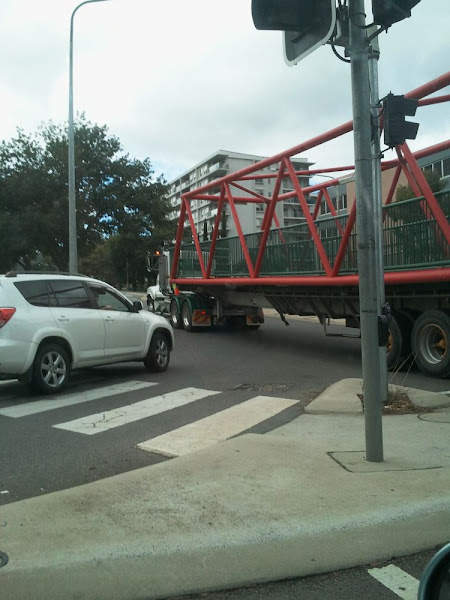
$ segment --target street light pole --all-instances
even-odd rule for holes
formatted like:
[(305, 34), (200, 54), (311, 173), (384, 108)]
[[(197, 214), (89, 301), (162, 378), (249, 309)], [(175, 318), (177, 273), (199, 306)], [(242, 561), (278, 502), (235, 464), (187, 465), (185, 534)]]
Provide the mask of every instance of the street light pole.
[(106, 0), (86, 0), (76, 6), (72, 13), (70, 23), (70, 42), (69, 65), (69, 95), (68, 140), (68, 202), (69, 224), (69, 272), (74, 273), (78, 272), (77, 242), (76, 223), (75, 179), (75, 164), (74, 141), (74, 125), (73, 102), (73, 26), (75, 14), (80, 7), (86, 4), (95, 2), (108, 1)]

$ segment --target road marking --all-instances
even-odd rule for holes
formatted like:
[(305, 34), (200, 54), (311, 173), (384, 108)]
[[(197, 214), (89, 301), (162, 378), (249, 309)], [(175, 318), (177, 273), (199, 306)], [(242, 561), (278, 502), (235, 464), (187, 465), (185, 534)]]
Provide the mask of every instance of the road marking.
[(33, 415), (51, 410), (91, 401), (110, 396), (133, 391), (156, 385), (158, 384), (153, 382), (133, 381), (128, 381), (123, 383), (106, 386), (86, 391), (86, 392), (58, 395), (47, 397), (41, 400), (33, 401), (23, 404), (8, 407), (0, 410), (0, 415), (16, 418)]
[(138, 444), (137, 447), (150, 452), (155, 452), (170, 456), (179, 456), (198, 450), (227, 439), (275, 415), (298, 402), (298, 400), (294, 400), (276, 397), (258, 396), (249, 400), (197, 421), (179, 428), (157, 437)]
[(186, 388), (177, 391), (150, 398), (109, 411), (99, 413), (68, 422), (54, 425), (54, 427), (88, 435), (93, 435), (164, 412), (168, 411), (212, 395), (219, 394), (220, 392), (194, 388)]
[(368, 573), (386, 587), (403, 600), (416, 600), (418, 592), (419, 582), (418, 580), (395, 565), (391, 564), (381, 568), (368, 569)]

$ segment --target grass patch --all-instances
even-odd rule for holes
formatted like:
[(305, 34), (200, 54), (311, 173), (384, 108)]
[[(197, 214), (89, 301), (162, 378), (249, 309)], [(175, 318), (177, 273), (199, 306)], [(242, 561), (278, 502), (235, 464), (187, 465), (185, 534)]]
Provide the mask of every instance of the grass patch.
[[(408, 392), (406, 388), (404, 388), (393, 386), (388, 386), (388, 398), (386, 403), (383, 403), (382, 410), (382, 415), (393, 415), (416, 414), (427, 412), (429, 412), (429, 408), (419, 407), (413, 404), (409, 398)], [(364, 394), (358, 394), (358, 396), (361, 400), (364, 408)]]

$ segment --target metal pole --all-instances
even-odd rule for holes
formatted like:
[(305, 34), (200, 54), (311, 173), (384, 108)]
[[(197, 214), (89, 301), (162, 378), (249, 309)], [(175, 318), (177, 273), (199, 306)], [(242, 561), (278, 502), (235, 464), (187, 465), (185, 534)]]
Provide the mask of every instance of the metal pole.
[[(369, 77), (372, 123), (372, 169), (374, 205), (375, 239), (377, 272), (378, 278), (377, 288), (378, 300), (378, 309), (380, 313), (385, 302), (384, 269), (383, 250), (383, 230), (381, 164), (379, 109), (378, 61), (380, 54), (377, 36), (370, 42), (369, 55)], [(382, 345), (379, 349), (380, 355), (380, 368), (381, 398), (382, 402), (386, 402), (388, 397), (387, 354), (386, 347)], [(375, 30), (376, 26), (368, 29), (368, 36)]]
[(74, 141), (74, 125), (73, 102), (73, 24), (76, 11), (85, 4), (107, 0), (86, 0), (76, 6), (71, 15), (70, 24), (69, 59), (69, 105), (68, 128), (68, 195), (69, 229), (69, 272), (74, 273), (78, 272), (77, 242), (76, 221), (75, 179), (75, 164)]
[(357, 209), (357, 237), (361, 338), (366, 450), (366, 461), (383, 462), (382, 413), (380, 374), (380, 353), (378, 343), (378, 300), (377, 289), (379, 280), (377, 272), (375, 225), (373, 215), (372, 151), (371, 142), (371, 123), (369, 85), (368, 52), (365, 25), (364, 0), (349, 0), (350, 28), (350, 46), (355, 162)]

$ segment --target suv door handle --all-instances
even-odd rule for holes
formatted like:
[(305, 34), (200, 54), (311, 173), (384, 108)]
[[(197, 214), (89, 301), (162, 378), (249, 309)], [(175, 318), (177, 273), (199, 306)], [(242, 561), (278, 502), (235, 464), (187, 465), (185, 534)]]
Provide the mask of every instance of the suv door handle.
[(70, 321), (70, 319), (64, 316), (61, 316), (57, 318), (60, 321), (65, 322)]
[(104, 320), (107, 321), (111, 321), (111, 322), (115, 320), (114, 318), (110, 316), (106, 316)]

